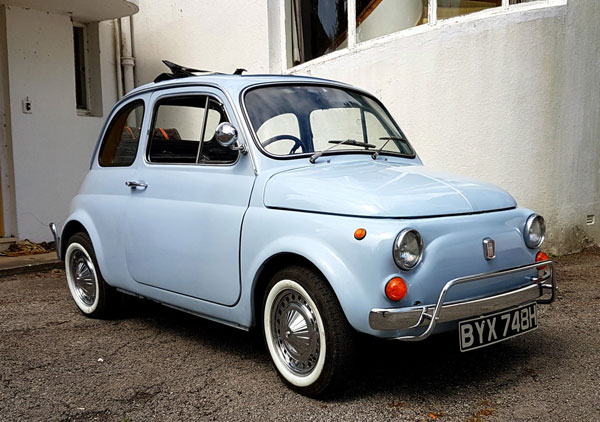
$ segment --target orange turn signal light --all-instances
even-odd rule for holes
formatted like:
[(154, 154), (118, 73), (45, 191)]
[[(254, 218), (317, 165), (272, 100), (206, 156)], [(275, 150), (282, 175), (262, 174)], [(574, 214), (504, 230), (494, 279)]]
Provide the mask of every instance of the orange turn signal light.
[(407, 291), (407, 287), (403, 279), (399, 277), (395, 277), (388, 281), (386, 285), (385, 291), (386, 295), (390, 300), (394, 301), (398, 301), (405, 297)]
[[(540, 262), (544, 261), (549, 260), (549, 258), (547, 254), (541, 251), (539, 251), (536, 256), (536, 262)], [(548, 266), (544, 265), (536, 268), (539, 270), (543, 270), (547, 268), (546, 267)]]
[(366, 235), (366, 230), (363, 228), (359, 228), (355, 230), (354, 235), (355, 239), (360, 240), (364, 239)]

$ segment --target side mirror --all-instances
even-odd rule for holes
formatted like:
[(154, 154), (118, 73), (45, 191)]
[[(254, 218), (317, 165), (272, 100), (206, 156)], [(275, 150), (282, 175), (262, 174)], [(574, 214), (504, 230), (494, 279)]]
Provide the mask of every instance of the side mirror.
[(223, 122), (217, 126), (214, 136), (216, 140), (221, 146), (233, 149), (236, 149), (236, 144), (238, 140), (238, 135), (237, 130), (231, 123), (227, 122)]

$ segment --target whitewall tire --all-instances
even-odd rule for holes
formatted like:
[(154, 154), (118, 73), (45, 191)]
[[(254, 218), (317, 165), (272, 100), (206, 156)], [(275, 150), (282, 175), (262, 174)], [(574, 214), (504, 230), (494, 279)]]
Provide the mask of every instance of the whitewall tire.
[(281, 270), (273, 277), (266, 290), (263, 302), (262, 315), (262, 327), (266, 345), (279, 376), (293, 389), (308, 396), (320, 396), (335, 389), (343, 375), (345, 367), (352, 350), (353, 334), (334, 293), (322, 276), (308, 268), (293, 266)]
[(108, 315), (108, 309), (112, 288), (106, 284), (100, 273), (94, 251), (91, 241), (86, 233), (81, 232), (75, 234), (69, 239), (65, 254), (65, 270), (68, 286), (71, 294), (77, 306), (82, 313), (91, 317), (102, 317)]

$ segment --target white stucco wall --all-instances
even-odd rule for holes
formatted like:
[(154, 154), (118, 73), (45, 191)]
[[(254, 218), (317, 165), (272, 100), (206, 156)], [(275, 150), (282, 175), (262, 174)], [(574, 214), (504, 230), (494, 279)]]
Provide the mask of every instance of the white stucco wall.
[[(76, 193), (89, 167), (89, 162), (104, 118), (116, 100), (116, 86), (112, 27), (110, 23), (100, 23), (100, 34), (102, 89), (104, 116), (100, 117), (78, 116), (76, 110), (72, 21), (68, 16), (7, 6), (7, 34), (9, 73), (9, 89), (12, 124), (12, 136), (18, 237), (39, 241), (51, 239), (47, 223), (54, 221), (60, 223), (66, 218), (70, 201)], [(33, 101), (33, 114), (23, 114), (21, 101), (27, 97)]]
[[(569, 0), (568, 4), (534, 3), (512, 9), (443, 21), (434, 27), (423, 26), (357, 45), (354, 49), (335, 53), (297, 67), (291, 72), (345, 81), (374, 93), (387, 105), (427, 165), (498, 184), (513, 194), (520, 205), (534, 209), (546, 217), (549, 229), (547, 249), (553, 252), (569, 252), (600, 239), (600, 223), (586, 226), (586, 215), (593, 214), (600, 218), (600, 68), (599, 39), (600, 1)], [(281, 69), (281, 42), (276, 33), (270, 40), (271, 70)], [(276, 27), (280, 11), (270, 8), (269, 20)]]
[(189, 67), (229, 73), (240, 67), (245, 68), (252, 73), (264, 73), (268, 71), (269, 60), (268, 41), (267, 6), (265, 0), (249, 0), (245, 1), (229, 0), (218, 1), (202, 0), (180, 0), (166, 2), (162, 0), (140, 0), (140, 12), (133, 16), (134, 28), (134, 53), (136, 57), (136, 85), (151, 82), (158, 74), (169, 70), (160, 62), (163, 58)]

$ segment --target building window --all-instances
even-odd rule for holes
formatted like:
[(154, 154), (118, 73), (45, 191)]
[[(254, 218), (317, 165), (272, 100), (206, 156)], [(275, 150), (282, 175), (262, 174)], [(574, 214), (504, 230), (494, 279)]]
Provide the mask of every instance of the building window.
[[(439, 20), (470, 14), (492, 8), (509, 7), (516, 4), (534, 2), (545, 2), (549, 0), (285, 0), (287, 60), (288, 66), (294, 66), (361, 42), (424, 24), (434, 24)], [(353, 19), (352, 28), (347, 24)]]
[(290, 4), (292, 62), (294, 66), (336, 50), (347, 47), (347, 0), (290, 0)]
[(74, 65), (76, 110), (79, 115), (100, 117), (103, 115), (102, 96), (100, 51), (99, 30), (98, 23), (91, 23), (86, 25), (74, 23), (73, 28)]
[(437, 0), (437, 19), (445, 19), (469, 14), (481, 11), (489, 8), (500, 7), (502, 4), (502, 0)]
[(412, 27), (423, 24), (428, 22), (428, 0), (406, 0), (402, 1), (392, 0), (356, 0), (356, 25), (357, 41), (364, 41)]
[(88, 84), (87, 61), (87, 36), (85, 27), (77, 25), (73, 27), (74, 51), (75, 79), (76, 105), (78, 111), (89, 112), (89, 100), (88, 96), (89, 90)]

